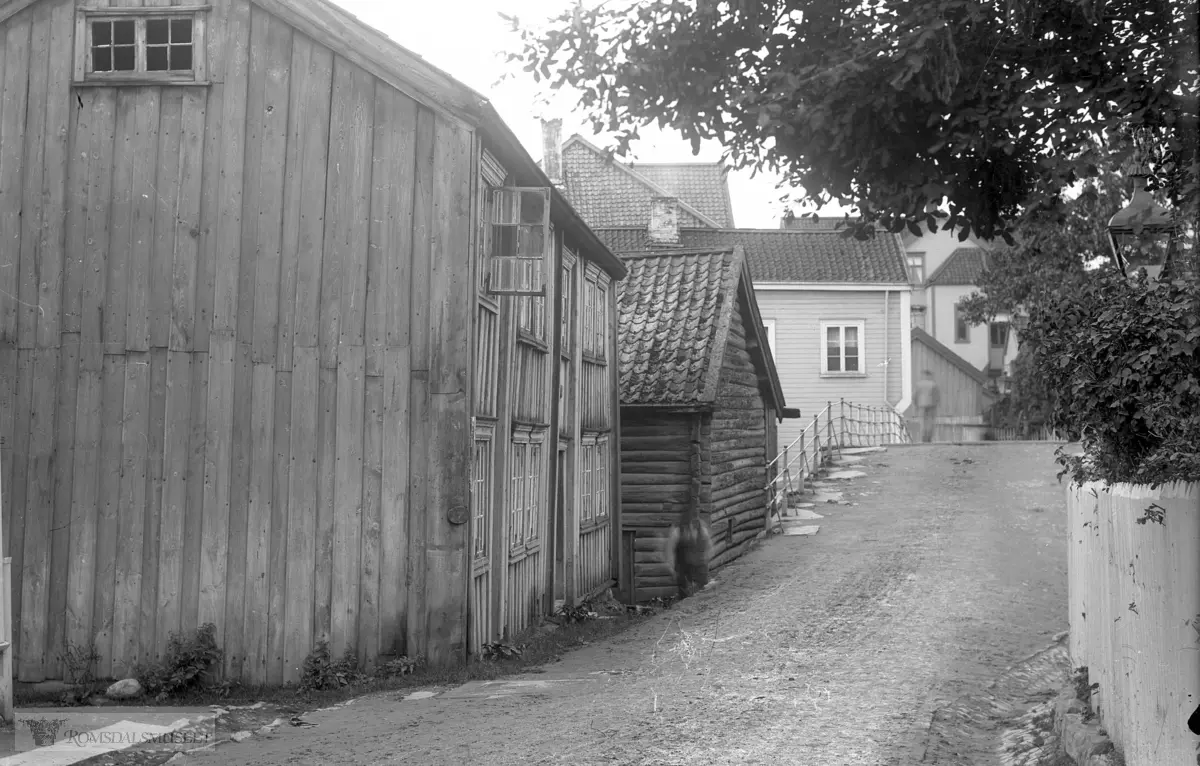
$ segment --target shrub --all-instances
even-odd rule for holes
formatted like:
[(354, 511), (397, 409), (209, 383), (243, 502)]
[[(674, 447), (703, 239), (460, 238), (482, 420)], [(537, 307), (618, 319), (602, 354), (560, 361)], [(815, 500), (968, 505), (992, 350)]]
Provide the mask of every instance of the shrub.
[(191, 636), (185, 637), (178, 633), (171, 633), (165, 655), (157, 661), (140, 665), (134, 673), (146, 694), (159, 697), (168, 696), (202, 687), (205, 675), (221, 660), (223, 654), (215, 640), (215, 624), (207, 623), (198, 628)]
[(1042, 381), (1055, 389), (1054, 427), (1082, 435), (1084, 455), (1070, 456), (1059, 450), (1059, 464), (1077, 481), (1098, 480), (1156, 485), (1168, 482), (1200, 480), (1200, 283), (1181, 280), (1149, 284), (1143, 276), (1133, 282), (1115, 274), (1055, 294), (1055, 301), (1032, 317), (1024, 338), (1031, 351), (1031, 364)]
[(320, 691), (339, 688), (360, 683), (366, 680), (366, 676), (359, 671), (358, 658), (353, 649), (347, 648), (342, 657), (336, 661), (332, 659), (327, 642), (321, 640), (304, 660), (299, 687), (301, 691)]

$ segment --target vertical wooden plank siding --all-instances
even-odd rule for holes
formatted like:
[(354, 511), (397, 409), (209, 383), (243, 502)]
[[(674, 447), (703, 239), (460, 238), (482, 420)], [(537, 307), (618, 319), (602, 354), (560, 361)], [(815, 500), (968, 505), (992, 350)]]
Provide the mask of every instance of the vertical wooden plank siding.
[(66, 217), (67, 177), (71, 117), (70, 84), (72, 75), (70, 57), (51, 53), (70, 46), (74, 32), (74, 15), (70, 2), (61, 1), (51, 7), (51, 24), (48, 48), (50, 55), (47, 90), (42, 198), (42, 227), (37, 281), (37, 347), (59, 347), (62, 324), (63, 280), (66, 257), (66, 230), (63, 224)]
[(49, 578), (48, 627), (46, 656), (44, 662), (44, 675), (56, 679), (61, 672), (60, 657), (65, 645), (67, 590), (67, 563), (69, 552), (71, 517), (71, 492), (74, 474), (74, 457), (76, 401), (79, 379), (79, 337), (77, 333), (63, 334), (61, 338), (60, 366), (57, 407), (54, 511), (51, 526), (51, 552)]
[(270, 545), (268, 579), (267, 642), (264, 676), (269, 684), (276, 685), (282, 683), (284, 668), (286, 617), (286, 565), (288, 530), (288, 507), (290, 502), (292, 375), (291, 371), (276, 371), (274, 401), (275, 406), (274, 463), (270, 525)]
[(313, 646), (313, 612), (315, 573), (317, 498), (318, 389), (319, 385), (317, 348), (311, 347), (296, 347), (293, 357), (292, 381), (289, 495), (286, 548), (286, 588), (283, 681), (291, 683), (299, 679), (304, 658)]
[[(410, 444), (430, 446), (430, 322), (429, 309), (433, 208), (433, 180), (436, 172), (435, 157), (435, 115), (423, 108), (417, 113), (413, 211), (413, 248), (411, 285), (410, 418)], [(408, 537), (409, 542), (406, 641), (407, 650), (411, 655), (425, 648), (428, 604), (426, 597), (427, 569), (424, 542), (427, 533), (428, 485), (431, 467), (430, 449), (418, 448), (410, 453)]]
[(365, 405), (365, 348), (359, 344), (340, 347), (337, 372), (336, 423), (336, 464), (335, 468), (332, 549), (331, 629), (330, 650), (339, 657), (348, 649), (357, 649), (363, 490), (363, 432)]
[(50, 30), (49, 10), (45, 5), (32, 8), (30, 33), (28, 94), (26, 98), (26, 118), (24, 133), (24, 170), (21, 187), (20, 236), (18, 240), (8, 240), (5, 245), (19, 252), (19, 261), (14, 269), (17, 273), (17, 289), (8, 293), (5, 302), (16, 303), (18, 319), (18, 348), (33, 348), (39, 311), (38, 300), (38, 279), (43, 208), (41, 204), (43, 175), (45, 168), (48, 57), (50, 50), (47, 44)]
[(132, 671), (140, 659), (138, 634), (142, 580), (142, 555), (147, 493), (147, 466), (150, 399), (150, 361), (147, 353), (129, 353), (126, 360), (122, 447), (120, 500), (123, 511), (120, 516), (117, 533), (120, 544), (116, 563), (114, 603), (112, 664), (114, 673), (123, 675)]
[[(440, 664), (463, 660), (466, 652), (472, 443), (472, 336), (479, 144), (471, 129), (414, 101), (246, 0), (215, 4), (207, 28), (210, 87), (72, 87), (76, 4), (46, 0), (7, 20), (0, 35), (0, 225), (0, 290), (15, 299), (0, 302), (0, 425), (6, 552), (13, 557), (13, 604), (19, 680), (61, 679), (67, 643), (97, 648), (100, 674), (122, 676), (164, 652), (171, 634), (214, 622), (227, 678), (274, 684), (297, 681), (305, 657), (324, 639), (335, 654), (352, 648), (366, 666), (402, 653)], [(546, 514), (537, 529), (544, 551), (515, 569), (508, 600), (523, 604), (522, 625), (542, 610), (554, 529)], [(551, 434), (527, 450), (548, 467), (556, 459), (557, 429), (541, 383), (523, 411), (549, 421)], [(542, 469), (538, 507), (550, 509), (554, 468)], [(552, 375), (544, 360), (531, 355), (525, 374), (544, 383)], [(491, 435), (497, 454), (510, 449), (507, 428)], [(121, 0), (123, 5), (175, 5), (174, 0)], [(495, 327), (516, 340), (511, 318)]]
[(381, 536), (379, 643), (381, 653), (400, 654), (405, 652), (408, 606), (409, 517), (410, 405), (410, 350), (408, 346), (390, 347), (385, 350), (383, 386), (382, 487), (380, 531)]
[[(32, 408), (28, 446), (26, 503), (27, 509), (23, 543), (22, 603), (29, 618), (21, 623), (23, 652), (18, 657), (20, 674), (33, 677), (43, 675), (48, 617), (51, 556), (51, 521), (55, 511), (53, 474), (56, 442), (56, 389), (54, 385), (36, 385), (32, 393)], [(34, 381), (53, 381), (59, 370), (59, 348), (48, 348), (31, 351)]]
[(176, 228), (176, 208), (180, 179), (180, 168), (176, 159), (180, 153), (183, 124), (183, 92), (167, 90), (162, 94), (157, 153), (160, 159), (153, 174), (155, 188), (166, 193), (154, 193), (153, 242), (140, 253), (137, 259), (146, 273), (136, 292), (142, 294), (137, 307), (129, 307), (130, 322), (141, 324), (148, 333), (149, 348), (168, 348), (172, 331), (170, 311), (173, 289), (173, 272)]
[[(4, 46), (4, 77), (0, 116), (0, 178), (15, 192), (0, 197), (0, 241), (20, 244), (22, 197), (16, 190), (21, 189), (27, 168), (24, 158), (30, 58), (31, 23), (26, 12), (12, 19), (7, 24)], [(0, 253), (0, 294), (14, 296), (19, 292), (20, 247), (9, 246)], [(18, 302), (10, 299), (0, 305), (0, 341), (15, 345), (17, 341)], [(14, 594), (13, 608), (19, 614), (19, 598)], [(12, 572), (19, 572), (18, 562), (14, 557)], [(16, 551), (12, 536), (6, 534), (7, 539)]]
[[(427, 636), (426, 657), (434, 664), (463, 660), (466, 646), (466, 578), (469, 572), (467, 544), (471, 463), (470, 333), (474, 288), (470, 266), (471, 163), (473, 135), (440, 119), (435, 132), (433, 231), (435, 239), (430, 262), (430, 387), (432, 410), (430, 451), (434, 458), (430, 470), (426, 539), (427, 596), (430, 619)], [(449, 520), (454, 512), (462, 513), (459, 521)]]

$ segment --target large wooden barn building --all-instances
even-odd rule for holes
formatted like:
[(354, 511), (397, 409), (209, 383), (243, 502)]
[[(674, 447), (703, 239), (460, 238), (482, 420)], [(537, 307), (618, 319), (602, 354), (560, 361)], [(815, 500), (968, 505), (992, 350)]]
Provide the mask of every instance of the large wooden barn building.
[(668, 527), (694, 514), (709, 528), (714, 544), (709, 567), (714, 570), (738, 557), (766, 526), (768, 465), (777, 453), (777, 422), (784, 417), (784, 400), (741, 246), (706, 250), (671, 249), (622, 254), (630, 273), (620, 286), (621, 482), (624, 544), (631, 554), (628, 562), (632, 601), (676, 594), (674, 576), (662, 565), (662, 548)]
[(424, 656), (434, 663), (461, 661), (486, 642), (522, 629), (563, 600), (576, 600), (612, 584), (619, 568), (615, 283), (627, 270), (582, 222), (482, 97), (324, 0), (207, 0), (203, 4), (94, 0), (0, 0), (0, 424), (6, 556), (11, 554), (16, 673), (23, 682), (62, 677), (64, 646), (96, 646), (99, 676), (121, 675), (163, 651), (170, 634), (214, 622), (227, 677), (253, 683), (292, 682), (313, 645), (326, 638), (336, 655), (352, 647), (367, 664), (392, 655)]

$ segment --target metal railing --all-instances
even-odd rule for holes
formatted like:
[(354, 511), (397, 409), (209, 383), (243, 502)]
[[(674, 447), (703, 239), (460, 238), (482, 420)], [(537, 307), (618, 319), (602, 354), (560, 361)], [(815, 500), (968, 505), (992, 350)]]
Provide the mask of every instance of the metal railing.
[(767, 466), (768, 519), (781, 518), (787, 514), (788, 494), (809, 488), (817, 473), (836, 450), (853, 447), (869, 447), (912, 442), (903, 415), (890, 406), (876, 407), (856, 404), (842, 399), (836, 406), (832, 401), (812, 419), (799, 436), (783, 449)]

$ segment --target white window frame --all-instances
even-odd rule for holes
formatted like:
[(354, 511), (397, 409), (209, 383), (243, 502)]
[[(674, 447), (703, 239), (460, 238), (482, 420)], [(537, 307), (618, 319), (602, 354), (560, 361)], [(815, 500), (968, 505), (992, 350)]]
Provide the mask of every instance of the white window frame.
[[(829, 320), (819, 322), (820, 331), (821, 377), (852, 377), (856, 378), (867, 377), (866, 367), (865, 340), (865, 320)], [(856, 328), (858, 341), (858, 371), (845, 372), (845, 328)], [(828, 369), (828, 332), (830, 328), (841, 328), (840, 361), (842, 370), (832, 371)]]
[[(911, 252), (906, 255), (906, 261), (910, 283), (915, 286), (923, 286), (926, 276), (925, 272), (926, 258), (925, 252), (921, 251)], [(914, 268), (920, 269), (920, 279), (915, 278), (913, 272)]]
[[(961, 303), (954, 304), (954, 322), (953, 331), (955, 343), (964, 344), (969, 344), (971, 341), (971, 325), (966, 319)], [(959, 329), (960, 321), (963, 330), (960, 336)]]
[[(209, 5), (187, 5), (187, 6), (90, 8), (78, 10), (76, 14), (74, 77), (75, 85), (98, 85), (102, 86), (156, 84), (207, 85), (207, 60), (206, 25)], [(192, 70), (147, 71), (146, 66), (146, 22), (150, 20), (190, 18), (192, 22)], [(92, 72), (92, 46), (93, 23), (104, 21), (135, 21), (135, 70)]]
[(762, 323), (766, 331), (767, 336), (766, 340), (773, 359), (778, 359), (776, 348), (775, 332), (776, 330), (776, 319), (763, 319)]

